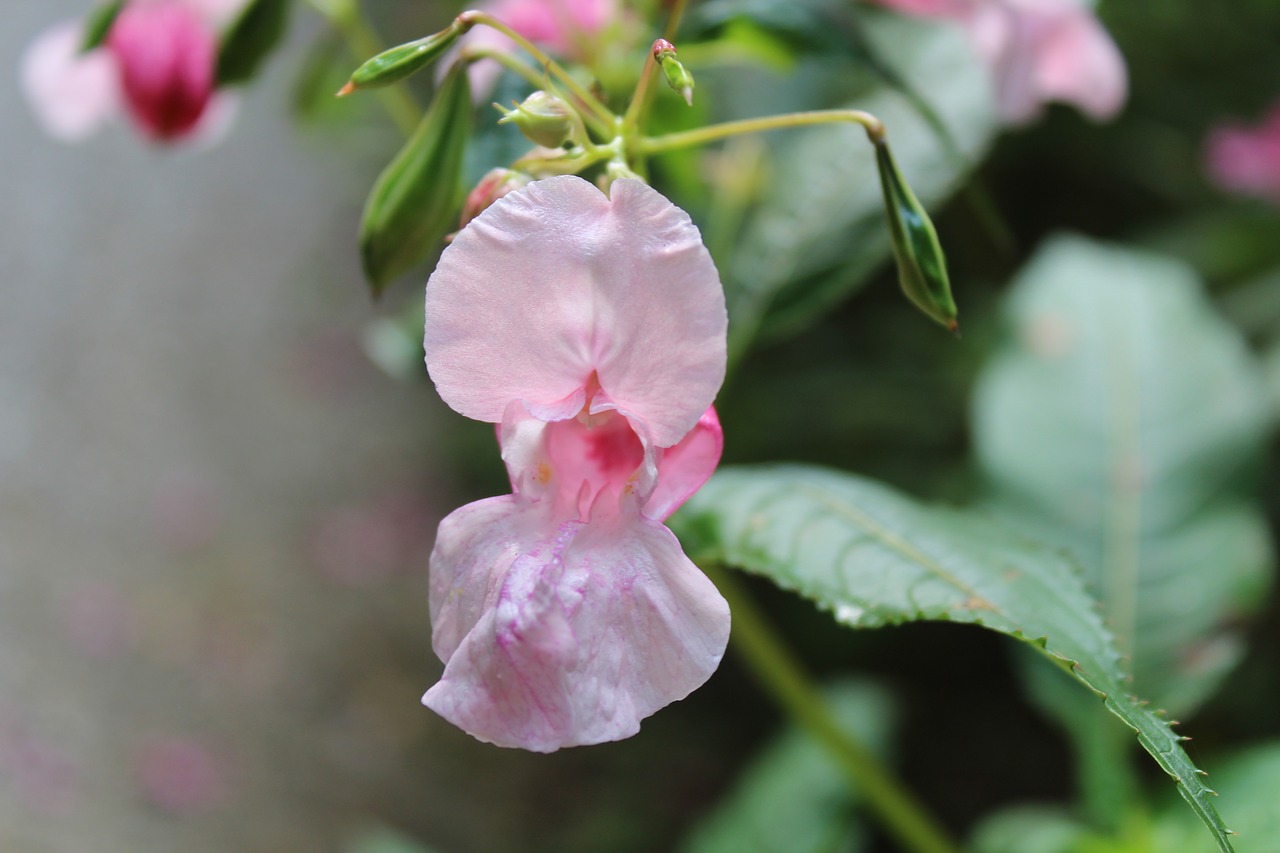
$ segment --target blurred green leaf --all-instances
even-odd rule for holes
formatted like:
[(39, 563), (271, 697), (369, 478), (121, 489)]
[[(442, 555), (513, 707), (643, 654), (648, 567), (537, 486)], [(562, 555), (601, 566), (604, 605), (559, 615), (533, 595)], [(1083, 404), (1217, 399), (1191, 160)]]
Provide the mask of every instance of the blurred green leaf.
[(1058, 238), (1042, 249), (1018, 280), (1008, 306), (1014, 334), (980, 378), (974, 402), (974, 437), (978, 458), (999, 510), (1039, 537), (1066, 546), (1080, 560), (1135, 675), (1135, 688), (1161, 706), (1183, 714), (1206, 698), (1244, 651), (1240, 619), (1257, 608), (1270, 580), (1271, 553), (1265, 519), (1246, 494), (1247, 480), (1260, 463), (1266, 427), (1266, 394), (1260, 371), (1237, 333), (1214, 314), (1190, 271), (1174, 261), (1072, 238)]
[(456, 221), (462, 191), (461, 182), (463, 158), (471, 122), (471, 95), (465, 66), (459, 64), (450, 70), (414, 134), (378, 178), (366, 203), (360, 229), (360, 243), (363, 268), (376, 298), (386, 285), (428, 257)]
[[(682, 853), (857, 853), (865, 848), (865, 835), (853, 814), (856, 792), (851, 789), (848, 774), (806, 733), (794, 727), (778, 738), (749, 764), (733, 790), (717, 809), (701, 822), (681, 848)], [(892, 708), (890, 698), (883, 690), (865, 683), (848, 682), (831, 686), (825, 692), (830, 709), (840, 726), (874, 748), (886, 746), (891, 737)]]
[[(758, 320), (766, 337), (796, 333), (859, 286), (891, 256), (890, 234), (885, 224), (875, 153), (860, 127), (843, 125), (807, 128), (789, 135), (776, 147), (771, 186), (745, 227), (740, 244), (726, 270), (730, 315), (738, 320), (730, 346), (740, 348)], [(997, 130), (986, 72), (974, 59), (970, 45), (956, 28), (892, 16), (873, 16), (860, 33), (911, 87), (929, 93), (929, 98), (962, 154), (959, 161), (906, 99), (870, 74), (863, 79), (877, 81), (850, 95), (849, 106), (872, 113), (884, 121), (900, 170), (926, 208), (938, 205), (963, 183), (967, 165), (977, 160)]]
[(345, 853), (433, 853), (432, 849), (408, 838), (390, 829), (383, 827), (377, 827), (361, 832), (343, 848)]
[(102, 45), (108, 36), (111, 28), (123, 8), (125, 0), (112, 0), (96, 7), (90, 11), (85, 20), (83, 39), (79, 48), (81, 53), (85, 53), (95, 49)]
[(975, 831), (970, 846), (973, 853), (1076, 853), (1079, 844), (1090, 835), (1089, 829), (1060, 810), (1035, 806), (1021, 806), (999, 812), (984, 820)]
[(831, 612), (839, 623), (852, 627), (870, 627), (924, 620), (977, 624), (1032, 644), (1104, 699), (1107, 708), (1136, 731), (1140, 742), (1164, 770), (1177, 780), (1181, 794), (1214, 834), (1222, 851), (1231, 851), (1225, 828), (1195, 767), (1168, 724), (1129, 693), (1114, 642), (1071, 563), (1059, 553), (1033, 543), (993, 519), (979, 513), (924, 507), (879, 483), (811, 466), (723, 468), (686, 506), (673, 523), (695, 560), (719, 561), (767, 576), (780, 587), (800, 593)]
[[(1239, 853), (1273, 853), (1280, 848), (1280, 740), (1259, 745), (1220, 762), (1213, 776), (1214, 785), (1229, 806), (1228, 814), (1232, 828), (1239, 834), (1234, 842)], [(1209, 853), (1209, 846), (1201, 843), (1200, 834), (1189, 831), (1193, 825), (1176, 803), (1171, 803), (1157, 819), (1153, 849), (1162, 853)]]
[(217, 80), (219, 86), (243, 84), (251, 80), (283, 37), (287, 23), (290, 0), (252, 0), (244, 8), (223, 37), (218, 59)]

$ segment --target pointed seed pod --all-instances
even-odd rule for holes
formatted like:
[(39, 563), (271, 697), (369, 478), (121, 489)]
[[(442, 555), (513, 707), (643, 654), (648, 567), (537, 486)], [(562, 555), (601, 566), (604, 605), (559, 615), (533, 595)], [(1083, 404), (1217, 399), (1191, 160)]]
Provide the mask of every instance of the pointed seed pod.
[(395, 83), (425, 68), (441, 56), (463, 34), (471, 28), (472, 23), (456, 18), (449, 27), (435, 34), (388, 49), (364, 62), (352, 75), (347, 84), (336, 93), (340, 98), (358, 89), (375, 88)]
[(885, 210), (898, 269), (900, 286), (907, 298), (928, 316), (953, 332), (958, 330), (957, 309), (952, 296), (944, 255), (932, 222), (899, 171), (886, 140), (882, 138), (875, 143), (877, 162), (882, 187)]
[(387, 284), (426, 258), (453, 224), (462, 193), (461, 180), (463, 158), (471, 123), (471, 93), (464, 63), (458, 63), (447, 73), (430, 107), (409, 141), (379, 176), (367, 200), (361, 224), (359, 239), (363, 269), (376, 298)]

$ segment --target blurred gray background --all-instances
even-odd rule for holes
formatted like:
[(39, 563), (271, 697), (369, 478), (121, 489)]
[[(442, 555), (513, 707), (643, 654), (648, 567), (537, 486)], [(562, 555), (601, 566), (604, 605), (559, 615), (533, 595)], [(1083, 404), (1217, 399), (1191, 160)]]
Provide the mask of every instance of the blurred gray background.
[[(435, 402), (427, 383), (397, 383), (373, 367), (360, 348), (361, 329), (387, 309), (364, 296), (353, 243), (362, 195), (396, 142), (388, 127), (350, 131), (337, 144), (322, 132), (296, 130), (287, 112), (299, 45), (319, 24), (298, 8), (290, 45), (245, 94), (231, 135), (212, 150), (166, 149), (147, 144), (122, 121), (79, 146), (44, 137), (17, 89), (17, 62), (27, 42), (46, 25), (87, 11), (88, 0), (5, 0), (0, 91), (3, 226), (0, 230), (0, 851), (327, 850), (374, 821), (396, 822), (397, 804), (432, 784), (408, 756), (444, 728), (417, 700), (437, 674), (426, 609), (426, 556), (441, 508), (431, 494)], [(458, 805), (416, 796), (412, 811), (423, 822)], [(402, 286), (392, 304), (419, 299)]]

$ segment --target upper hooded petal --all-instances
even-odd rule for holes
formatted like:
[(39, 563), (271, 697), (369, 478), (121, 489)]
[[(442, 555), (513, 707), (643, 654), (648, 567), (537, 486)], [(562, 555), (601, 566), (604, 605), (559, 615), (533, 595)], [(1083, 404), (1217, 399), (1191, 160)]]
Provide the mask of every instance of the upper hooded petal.
[(444, 252), (427, 286), (424, 345), (428, 369), (442, 398), (460, 414), (499, 423), (509, 402), (520, 399), (534, 415), (550, 421), (573, 416), (585, 389), (595, 380), (612, 405), (642, 427), (657, 447), (674, 445), (693, 427), (715, 396), (724, 376), (727, 317), (723, 293), (714, 264), (689, 216), (641, 181), (616, 180), (610, 198), (578, 176), (558, 176), (535, 182), (501, 199), (465, 227)]
[(660, 524), (636, 515), (597, 522), (552, 524), (543, 506), (505, 497), (463, 507), (444, 521), (432, 560), (433, 645), (446, 664), (442, 679), (425, 694), (423, 703), (482, 741), (543, 752), (624, 738), (636, 733), (643, 718), (692, 692), (710, 676), (722, 658), (729, 632), (729, 609), (711, 582), (684, 556), (674, 535)]
[(37, 36), (23, 54), (20, 65), (22, 90), (42, 128), (53, 138), (67, 142), (79, 141), (93, 134), (118, 110), (120, 103), (118, 74), (113, 57), (106, 50), (95, 50), (81, 55), (79, 48), (85, 35), (80, 21), (67, 21), (55, 25)]

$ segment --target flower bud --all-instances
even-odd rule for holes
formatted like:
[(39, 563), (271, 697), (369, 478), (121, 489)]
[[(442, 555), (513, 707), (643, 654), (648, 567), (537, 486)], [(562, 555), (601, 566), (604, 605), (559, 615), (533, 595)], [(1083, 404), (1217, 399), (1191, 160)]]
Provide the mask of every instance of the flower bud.
[(571, 108), (562, 99), (542, 91), (535, 91), (513, 110), (505, 110), (498, 123), (512, 123), (532, 142), (545, 148), (556, 149), (572, 138), (575, 117)]
[(958, 330), (957, 311), (951, 292), (944, 255), (932, 222), (899, 171), (886, 140), (882, 138), (876, 141), (876, 154), (886, 213), (899, 275), (900, 286), (907, 298), (930, 317), (952, 331)]
[(172, 140), (190, 132), (204, 113), (214, 89), (217, 54), (216, 35), (193, 8), (178, 2), (128, 3), (116, 18), (106, 38), (106, 45), (116, 60), (127, 107), (145, 134), (159, 140)]
[(452, 224), (459, 199), (463, 155), (470, 129), (471, 97), (465, 66), (456, 64), (445, 77), (430, 107), (409, 141), (379, 176), (367, 200), (360, 228), (360, 245), (363, 268), (376, 297), (394, 279), (427, 257)]
[(337, 93), (340, 98), (358, 89), (381, 87), (397, 82), (421, 70), (439, 58), (459, 37), (470, 29), (472, 24), (456, 18), (449, 27), (432, 35), (388, 49), (364, 62), (352, 75), (348, 83)]
[(664, 39), (659, 39), (654, 42), (653, 53), (655, 59), (661, 67), (669, 87), (682, 96), (688, 105), (692, 106), (693, 91), (695, 84), (693, 76), (676, 57), (675, 47), (668, 41)]
[(465, 227), (469, 222), (494, 203), (512, 191), (522, 188), (533, 180), (532, 176), (521, 172), (505, 168), (496, 168), (489, 171), (468, 195), (463, 205), (459, 223), (459, 230)]

